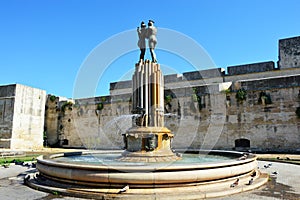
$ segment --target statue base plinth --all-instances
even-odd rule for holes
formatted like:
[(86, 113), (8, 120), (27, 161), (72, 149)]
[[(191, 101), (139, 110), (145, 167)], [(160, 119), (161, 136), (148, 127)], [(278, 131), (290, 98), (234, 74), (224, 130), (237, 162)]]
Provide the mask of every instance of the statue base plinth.
[(181, 158), (173, 152), (171, 148), (171, 142), (173, 135), (170, 130), (164, 127), (132, 127), (123, 135), (125, 144), (125, 150), (122, 154), (121, 161), (138, 162), (164, 162), (175, 161)]

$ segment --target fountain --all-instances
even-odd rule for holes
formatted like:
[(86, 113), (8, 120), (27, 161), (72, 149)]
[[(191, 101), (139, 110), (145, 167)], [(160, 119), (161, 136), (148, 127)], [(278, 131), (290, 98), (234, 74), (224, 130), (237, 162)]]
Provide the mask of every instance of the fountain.
[(31, 187), (40, 190), (74, 196), (97, 199), (109, 199), (113, 198), (124, 199), (197, 199), (222, 196), (251, 190), (265, 184), (268, 178), (266, 174), (261, 174), (257, 168), (256, 155), (229, 151), (212, 151), (196, 150), (185, 152), (178, 150), (174, 152), (171, 147), (171, 141), (174, 136), (168, 128), (164, 127), (164, 83), (162, 73), (154, 53), (151, 60), (143, 60), (143, 51), (141, 47), (141, 59), (135, 66), (135, 71), (133, 75), (132, 103), (133, 113), (132, 127), (123, 134), (125, 150), (107, 151), (87, 151), (58, 154), (40, 157), (37, 161), (38, 175), (25, 177), (25, 183)]
[(132, 107), (134, 108), (132, 112), (139, 115), (133, 121), (133, 125), (123, 136), (126, 150), (124, 151), (120, 160), (125, 161), (140, 162), (138, 161), (147, 162), (176, 161), (174, 160), (181, 159), (173, 153), (171, 149), (171, 139), (174, 137), (170, 130), (164, 127), (164, 88), (162, 72), (161, 72), (159, 64), (147, 60), (146, 62), (139, 62), (135, 67), (135, 72), (133, 76), (133, 80)]

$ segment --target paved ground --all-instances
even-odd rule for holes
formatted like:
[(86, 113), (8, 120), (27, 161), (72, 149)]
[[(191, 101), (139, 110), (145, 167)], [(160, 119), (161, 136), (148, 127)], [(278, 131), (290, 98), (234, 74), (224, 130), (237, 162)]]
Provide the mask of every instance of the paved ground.
[[(258, 163), (259, 167), (262, 172), (266, 172), (270, 174), (270, 179), (268, 183), (263, 187), (256, 190), (235, 195), (219, 198), (213, 200), (275, 200), (279, 199), (290, 200), (300, 200), (300, 165), (287, 164), (283, 163), (273, 162), (269, 162), (259, 161)], [(264, 166), (269, 164), (273, 164), (269, 168), (265, 168)], [(272, 173), (277, 172), (277, 175)]]
[(63, 197), (34, 190), (24, 185), (23, 184), (23, 180), (26, 174), (32, 172), (36, 171), (35, 170), (34, 168), (30, 168), (18, 165), (11, 165), (9, 168), (5, 168), (1, 167), (0, 170), (0, 200), (46, 200), (65, 199), (69, 200), (74, 199), (79, 199), (80, 198), (64, 197)]
[[(259, 166), (261, 171), (270, 173), (270, 180), (267, 185), (259, 189), (253, 191), (235, 195), (219, 198), (213, 200), (276, 200), (282, 199), (291, 200), (300, 200), (300, 165), (295, 165), (280, 163), (272, 162), (267, 162), (259, 161)], [(31, 189), (23, 184), (23, 179), (26, 174), (31, 172), (36, 169), (16, 165), (12, 165), (8, 168), (0, 167), (0, 200), (20, 200), (60, 200), (64, 199), (69, 200), (83, 200), (79, 198), (67, 197), (58, 196), (54, 194), (50, 194)], [(270, 163), (272, 164), (269, 168), (265, 169), (263, 165), (267, 165)], [(277, 172), (277, 175), (273, 175), (272, 172)]]

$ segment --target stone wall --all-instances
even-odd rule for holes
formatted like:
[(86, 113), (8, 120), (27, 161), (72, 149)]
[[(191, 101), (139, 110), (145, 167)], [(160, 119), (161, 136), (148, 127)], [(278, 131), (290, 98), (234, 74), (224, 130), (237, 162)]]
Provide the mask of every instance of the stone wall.
[(266, 62), (254, 63), (241, 65), (235, 66), (231, 66), (227, 67), (228, 73), (228, 75), (232, 76), (233, 75), (247, 74), (252, 73), (263, 72), (267, 71), (271, 71), (275, 69), (275, 65), (273, 61), (268, 61), (270, 62)]
[[(235, 139), (246, 139), (250, 141), (250, 146), (252, 150), (272, 151), (299, 151), (300, 140), (299, 129), (300, 121), (295, 112), (299, 104), (299, 91), (300, 87), (299, 83), (295, 84), (294, 80), (299, 80), (300, 76), (298, 76), (280, 78), (276, 78), (260, 80), (242, 81), (240, 87), (245, 88), (247, 92), (247, 99), (242, 102), (237, 102), (235, 96), (236, 92), (229, 95), (230, 105), (227, 109), (226, 120), (226, 125), (224, 128), (224, 132), (227, 136), (227, 140), (231, 142), (233, 147)], [(283, 83), (286, 87), (281, 87)]]
[[(299, 52), (300, 46), (299, 37), (279, 40), (279, 65), (276, 69), (273, 62), (267, 62), (228, 67), (228, 74), (221, 68), (212, 69), (167, 75), (164, 77), (165, 85), (165, 94), (170, 100), (164, 104), (165, 116), (165, 126), (170, 129), (175, 136), (172, 142), (173, 148), (234, 149), (239, 150), (295, 152), (300, 152), (300, 118), (296, 115), (295, 111), (300, 109), (300, 81)], [(132, 126), (131, 102), (132, 80), (110, 83), (110, 96), (105, 96), (71, 100), (50, 95), (46, 98), (45, 91), (17, 84), (0, 87), (0, 148), (41, 148), (43, 140), (43, 126), (47, 137), (44, 145), (69, 148), (110, 149), (122, 149), (124, 144), (121, 135)], [(242, 94), (245, 98), (241, 99)]]
[[(58, 140), (59, 146), (66, 147), (96, 149), (120, 149), (123, 147), (123, 143), (121, 133), (131, 127), (131, 117), (130, 115), (131, 109), (128, 95), (119, 95), (115, 96), (105, 96), (93, 98), (79, 99), (72, 103), (68, 103), (68, 101), (60, 101), (57, 108), (48, 106), (47, 111), (49, 113), (55, 113), (58, 118), (57, 123), (56, 139)], [(49, 129), (47, 127), (47, 133), (49, 133)], [(53, 119), (51, 123), (55, 123)], [(47, 102), (51, 104), (54, 102)], [(53, 132), (50, 134), (54, 134), (54, 130)]]
[[(271, 151), (285, 152), (289, 151), (300, 152), (300, 121), (295, 112), (300, 105), (300, 69), (295, 64), (300, 46), (296, 37), (280, 41), (280, 66), (276, 68), (273, 61), (234, 66), (229, 67), (226, 75), (224, 69), (220, 68), (197, 71), (186, 72), (181, 75), (173, 74), (164, 76), (165, 86), (165, 95), (172, 100), (164, 104), (165, 116), (165, 126), (175, 134), (172, 144), (174, 148), (192, 148), (236, 150)], [(71, 147), (97, 149), (122, 149), (123, 143), (121, 136), (132, 125), (131, 104), (132, 80), (110, 83), (110, 96), (76, 100), (71, 108), (57, 114), (59, 119), (57, 123), (57, 137), (62, 147)], [(245, 91), (245, 99), (239, 99), (240, 91)], [(97, 106), (102, 103), (102, 110)], [(59, 102), (60, 108), (63, 102)]]
[(16, 86), (15, 104), (14, 107), (13, 128), (12, 132), (11, 149), (38, 149), (43, 147), (43, 143), (44, 121), (45, 111), (46, 91), (18, 84)]
[[(281, 152), (294, 151), (299, 151), (300, 139), (300, 121), (295, 112), (300, 105), (299, 97), (300, 95), (300, 75), (271, 78), (266, 79), (248, 80), (232, 83), (232, 82), (216, 84), (193, 86), (184, 88), (166, 89), (164, 94), (172, 97), (171, 102), (165, 105), (165, 126), (170, 129), (175, 136), (172, 142), (173, 148), (195, 148), (212, 149), (266, 151), (276, 151)], [(62, 117), (61, 125), (63, 124), (62, 140), (67, 140), (63, 147), (71, 147), (95, 149), (122, 149), (123, 145), (121, 134), (131, 127), (131, 104), (130, 100), (131, 94), (125, 95), (111, 96), (110, 100), (102, 97), (77, 100), (71, 109), (67, 109)], [(247, 92), (246, 100), (239, 102), (235, 96), (239, 88), (245, 88)], [(238, 141), (245, 141), (249, 142), (249, 146), (238, 145)], [(103, 109), (97, 112), (97, 104), (103, 103)], [(262, 100), (268, 96), (270, 101)]]
[(278, 69), (276, 67), (276, 70), (270, 71), (260, 72), (244, 74), (234, 75), (231, 76), (227, 75), (224, 78), (224, 82), (234, 82), (242, 80), (248, 80), (265, 79), (263, 78), (267, 79), (271, 77), (281, 77), (293, 75), (298, 74), (300, 74), (300, 68), (279, 69)]
[(45, 110), (45, 114), (44, 131), (46, 132), (46, 136), (44, 145), (47, 146), (58, 146), (59, 144), (58, 131), (59, 125), (58, 127), (59, 113), (59, 104), (60, 98), (54, 95), (47, 95)]
[(123, 81), (110, 83), (110, 95), (127, 94), (131, 92), (132, 85), (132, 81), (130, 80), (126, 81)]
[(296, 37), (283, 39), (279, 40), (279, 60), (278, 64), (280, 69), (291, 68), (300, 67), (300, 36), (298, 36)]
[(0, 106), (2, 103), (2, 109), (0, 108), (1, 113), (2, 111), (2, 124), (0, 132), (1, 138), (1, 142), (0, 144), (2, 148), (21, 149), (38, 149), (43, 147), (43, 137), (44, 125), (45, 107), (46, 91), (18, 84), (3, 86), (0, 88), (1, 92)]
[(10, 85), (6, 86), (0, 86), (0, 148), (10, 148), (10, 144), (12, 135), (13, 117), (14, 113), (15, 91), (15, 85)]
[[(181, 112), (180, 121), (176, 116), (173, 120), (167, 118), (166, 126), (172, 130), (175, 135), (173, 146), (176, 148), (204, 148), (225, 149), (230, 150), (235, 149), (239, 150), (244, 149), (249, 149), (253, 151), (276, 151), (280, 152), (295, 151), (299, 151), (300, 141), (300, 119), (296, 116), (295, 111), (300, 105), (300, 85), (295, 85), (294, 81), (300, 79), (299, 75), (294, 77), (265, 80), (262, 82), (256, 80), (241, 82), (237, 88), (233, 85), (228, 92), (223, 92), (212, 94), (208, 94), (204, 92), (198, 94), (201, 98), (201, 107), (198, 106), (198, 102), (193, 97), (183, 96), (178, 98), (180, 104)], [(237, 89), (241, 87), (247, 88), (247, 98), (242, 102), (238, 102), (236, 98)], [(236, 144), (237, 140), (249, 140), (249, 147), (242, 147)], [(271, 98), (271, 102), (266, 102), (258, 99), (263, 98), (262, 93)], [(277, 81), (284, 81), (287, 87), (281, 87), (281, 84), (273, 84)], [(265, 84), (273, 87), (266, 89)], [(174, 98), (174, 105), (178, 104)], [(172, 91), (177, 94), (180, 92)], [(178, 113), (174, 110), (174, 114)]]
[(183, 73), (183, 77), (186, 78), (184, 79), (189, 81), (191, 80), (208, 79), (210, 78), (221, 77), (225, 75), (225, 70), (221, 68), (217, 68), (213, 69), (202, 70), (198, 71), (188, 72)]

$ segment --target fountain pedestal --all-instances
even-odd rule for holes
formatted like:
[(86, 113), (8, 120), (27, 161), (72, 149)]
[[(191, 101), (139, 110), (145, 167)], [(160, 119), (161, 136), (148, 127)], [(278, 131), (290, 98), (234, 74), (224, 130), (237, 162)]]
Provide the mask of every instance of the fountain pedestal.
[(175, 155), (171, 149), (171, 142), (173, 135), (170, 130), (164, 127), (133, 127), (127, 131), (127, 133), (122, 137), (126, 137), (126, 141), (125, 146), (126, 150), (122, 153), (122, 157), (120, 160), (124, 161), (135, 162), (161, 162), (178, 160), (180, 158)]
[(125, 150), (120, 160), (125, 161), (157, 162), (178, 160), (180, 158), (174, 154), (171, 148), (171, 142), (173, 135), (170, 130), (164, 127), (164, 83), (163, 76), (158, 63), (154, 63), (148, 60), (144, 62), (137, 63), (135, 67), (135, 72), (132, 79), (133, 80), (132, 105), (133, 108), (132, 113), (137, 115), (133, 119), (132, 127), (123, 135), (125, 146)]

